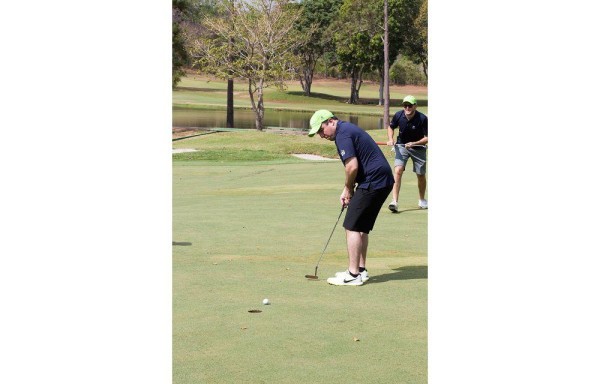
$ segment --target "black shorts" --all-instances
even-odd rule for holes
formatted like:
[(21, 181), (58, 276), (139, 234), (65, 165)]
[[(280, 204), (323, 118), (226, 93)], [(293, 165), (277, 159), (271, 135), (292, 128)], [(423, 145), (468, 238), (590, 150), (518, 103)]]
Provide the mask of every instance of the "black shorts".
[(391, 186), (375, 190), (363, 189), (357, 189), (352, 197), (348, 206), (343, 226), (348, 230), (358, 232), (369, 233), (373, 228), (377, 217), (382, 207), (394, 185), (389, 185)]

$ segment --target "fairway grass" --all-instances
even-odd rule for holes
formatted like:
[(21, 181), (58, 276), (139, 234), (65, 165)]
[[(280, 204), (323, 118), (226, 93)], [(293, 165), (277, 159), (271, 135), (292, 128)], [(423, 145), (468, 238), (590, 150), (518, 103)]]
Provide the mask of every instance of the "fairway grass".
[[(308, 112), (320, 109), (328, 109), (338, 114), (347, 113), (367, 115), (383, 115), (383, 106), (378, 105), (379, 95), (379, 86), (377, 82), (364, 81), (360, 89), (360, 104), (347, 104), (350, 93), (350, 84), (348, 80), (325, 79), (317, 79), (313, 81), (311, 97), (304, 96), (299, 82), (293, 81), (288, 83), (286, 90), (281, 91), (274, 87), (268, 87), (264, 89), (264, 109), (271, 109)], [(190, 73), (182, 79), (179, 85), (172, 93), (172, 106), (180, 108), (209, 109), (226, 109), (226, 99), (227, 82), (219, 79)], [(419, 111), (428, 114), (428, 91), (426, 86), (402, 86), (390, 85), (390, 118), (396, 111), (401, 110), (402, 99), (410, 93), (419, 99)], [(249, 97), (247, 81), (238, 79), (234, 81), (234, 108), (251, 109), (251, 102)]]
[[(418, 193), (414, 173), (406, 172), (403, 178), (398, 214), (391, 214), (384, 205), (370, 238), (367, 267), (372, 278), (361, 287), (337, 287), (328, 285), (324, 280), (347, 267), (347, 256), (342, 218), (333, 235), (318, 269), (319, 281), (306, 280), (303, 275), (311, 274), (339, 214), (339, 198), (344, 182), (343, 165), (338, 161), (307, 161), (279, 153), (277, 159), (259, 160), (199, 161), (179, 159), (173, 155), (173, 383), (325, 383), (350, 380), (367, 383), (427, 383), (427, 210), (417, 210)], [(175, 142), (182, 147), (188, 145), (201, 149), (206, 142)], [(222, 134), (214, 134), (210, 140), (222, 140)], [(272, 305), (262, 305), (263, 298), (270, 298)], [(310, 139), (315, 143), (333, 144), (322, 140)], [(384, 150), (391, 164), (394, 157)], [(248, 313), (252, 309), (260, 309), (262, 313)]]
[[(172, 145), (173, 149), (191, 149), (195, 152), (177, 153), (173, 155), (173, 161), (213, 160), (220, 163), (252, 161), (261, 161), (278, 160), (284, 162), (304, 162), (296, 159), (290, 154), (312, 154), (334, 159), (339, 159), (335, 147), (331, 142), (317, 138), (311, 138), (306, 135), (288, 134), (266, 132), (260, 132), (251, 128), (234, 132), (221, 132), (196, 136), (181, 140), (174, 141)], [(386, 130), (372, 130), (367, 132), (377, 141), (387, 141)], [(387, 157), (393, 159), (387, 146), (381, 146)]]

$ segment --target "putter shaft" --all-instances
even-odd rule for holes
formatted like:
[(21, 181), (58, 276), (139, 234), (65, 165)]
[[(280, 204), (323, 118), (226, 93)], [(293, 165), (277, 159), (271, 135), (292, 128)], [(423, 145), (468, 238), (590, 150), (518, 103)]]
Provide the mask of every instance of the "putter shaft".
[(317, 272), (318, 266), (330, 241), (333, 234), (335, 230), (343, 212), (345, 208), (345, 206), (342, 206), (341, 210), (336, 222), (321, 254), (317, 263), (315, 267), (315, 277), (318, 277)]

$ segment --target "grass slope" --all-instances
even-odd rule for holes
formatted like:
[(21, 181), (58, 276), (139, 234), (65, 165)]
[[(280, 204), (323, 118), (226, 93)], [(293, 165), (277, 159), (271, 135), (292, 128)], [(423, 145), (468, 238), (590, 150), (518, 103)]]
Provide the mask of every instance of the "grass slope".
[[(212, 160), (220, 162), (239, 161), (258, 161), (279, 160), (296, 161), (289, 154), (314, 154), (329, 158), (339, 159), (334, 144), (318, 137), (311, 138), (305, 135), (264, 132), (249, 129), (235, 132), (221, 132), (191, 137), (186, 139), (174, 141), (172, 145), (174, 149), (193, 149), (197, 152), (177, 153), (172, 156), (175, 161), (205, 160)], [(367, 132), (377, 141), (387, 141), (385, 130), (376, 130)], [(382, 150), (393, 160), (388, 147), (382, 146)]]

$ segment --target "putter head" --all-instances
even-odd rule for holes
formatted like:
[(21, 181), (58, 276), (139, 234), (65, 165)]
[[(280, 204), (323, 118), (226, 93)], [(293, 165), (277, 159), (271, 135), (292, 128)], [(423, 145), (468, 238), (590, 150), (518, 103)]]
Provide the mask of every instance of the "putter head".
[(318, 280), (318, 276), (317, 273), (318, 265), (315, 269), (315, 274), (313, 275), (305, 275), (305, 278), (314, 280)]

